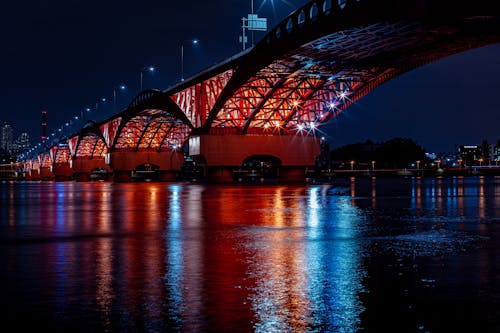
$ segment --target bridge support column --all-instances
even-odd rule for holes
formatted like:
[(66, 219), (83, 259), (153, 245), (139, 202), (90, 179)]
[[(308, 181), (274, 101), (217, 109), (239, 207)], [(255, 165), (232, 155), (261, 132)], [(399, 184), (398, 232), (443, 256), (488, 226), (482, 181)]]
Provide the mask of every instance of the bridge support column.
[(97, 178), (105, 180), (109, 180), (112, 176), (112, 171), (109, 166), (105, 162), (104, 157), (95, 157), (91, 158), (87, 157), (75, 157), (71, 162), (71, 167), (74, 173), (74, 178), (78, 181), (89, 181)]
[(41, 180), (39, 169), (38, 168), (36, 169), (32, 169), (27, 172), (25, 176), (25, 179), (28, 180), (32, 180), (34, 181)]
[(51, 169), (53, 169), (50, 167), (40, 167), (39, 172), (39, 173), (41, 180), (47, 181), (51, 181), (55, 180), (55, 176)]
[(320, 154), (320, 142), (319, 138), (308, 136), (284, 135), (215, 135), (211, 134), (192, 137), (189, 142), (190, 155), (206, 161), (206, 176), (209, 181), (222, 182), (233, 181), (233, 172), (241, 167), (244, 160), (253, 156), (271, 156), (277, 158), (281, 161), (278, 171), (279, 181), (305, 181), (305, 173), (306, 169), (314, 166), (316, 157)]
[(53, 170), (51, 170), (54, 175), (56, 181), (67, 181), (72, 179), (73, 174), (73, 170), (70, 165), (70, 163), (54, 163), (51, 168)]
[(165, 151), (161, 152), (153, 151), (116, 151), (109, 154), (109, 165), (114, 171), (114, 180), (119, 182), (135, 180), (148, 180), (173, 181), (177, 179), (177, 175), (184, 161), (183, 153), (178, 151)]

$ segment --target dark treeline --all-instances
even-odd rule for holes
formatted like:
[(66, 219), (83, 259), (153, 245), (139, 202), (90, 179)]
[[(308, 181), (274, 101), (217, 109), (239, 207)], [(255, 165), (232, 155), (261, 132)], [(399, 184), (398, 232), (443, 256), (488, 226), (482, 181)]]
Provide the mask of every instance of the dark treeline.
[(419, 160), (423, 163), (427, 160), (425, 149), (409, 138), (394, 138), (389, 140), (381, 142), (374, 142), (370, 140), (347, 145), (332, 150), (330, 156), (332, 164), (342, 167), (351, 167), (351, 160), (355, 168), (359, 168), (365, 165), (368, 166), (375, 162), (378, 168), (405, 168)]

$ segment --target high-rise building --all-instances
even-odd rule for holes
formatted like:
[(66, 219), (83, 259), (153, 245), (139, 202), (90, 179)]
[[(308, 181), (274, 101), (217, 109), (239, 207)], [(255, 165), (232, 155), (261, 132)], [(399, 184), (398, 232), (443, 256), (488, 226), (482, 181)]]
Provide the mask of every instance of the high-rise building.
[(24, 132), (16, 139), (12, 145), (10, 150), (13, 155), (18, 155), (27, 152), (30, 148), (30, 138), (28, 134), (29, 133)]
[(499, 161), (500, 163), (500, 141), (498, 141), (493, 149), (493, 159), (497, 165)]
[(6, 152), (10, 151), (11, 147), (13, 143), (13, 131), (12, 127), (8, 124), (4, 124), (2, 127), (1, 132), (1, 146)]
[(478, 145), (463, 145), (459, 147), (459, 151), (460, 157), (462, 160), (462, 164), (465, 165), (469, 165), (467, 166), (482, 164), (478, 161), (482, 160), (483, 154), (482, 147)]

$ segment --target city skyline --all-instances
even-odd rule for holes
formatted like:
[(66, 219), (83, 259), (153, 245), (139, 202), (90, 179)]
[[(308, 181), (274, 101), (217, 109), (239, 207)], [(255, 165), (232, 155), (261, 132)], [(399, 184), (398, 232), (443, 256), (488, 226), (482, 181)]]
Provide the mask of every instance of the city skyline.
[[(48, 134), (75, 123), (76, 128), (82, 124), (73, 117), (83, 115), (88, 119), (102, 120), (113, 113), (112, 97), (114, 92), (120, 109), (130, 102), (138, 91), (141, 69), (152, 64), (158, 69), (153, 73), (144, 73), (144, 88), (165, 89), (181, 80), (181, 40), (196, 38), (201, 42), (194, 48), (185, 48), (184, 75), (188, 77), (240, 51), (242, 46), (238, 42), (241, 20), (250, 10), (250, 0), (231, 4), (226, 1), (165, 4), (158, 1), (150, 1), (141, 5), (125, 1), (118, 6), (78, 1), (67, 3), (57, 1), (41, 7), (33, 2), (31, 7), (38, 10), (26, 12), (17, 3), (9, 3), (2, 20), (2, 32), (7, 48), (0, 57), (4, 63), (11, 64), (0, 82), (4, 94), (0, 106), (2, 115), (14, 126), (36, 138), (41, 136), (40, 111), (48, 111)], [(432, 151), (450, 151), (455, 145), (478, 143), (485, 138), (491, 141), (496, 138), (496, 129), (493, 120), (500, 107), (495, 97), (495, 79), (500, 73), (500, 45), (495, 45), (459, 54), (430, 64), (386, 83), (353, 105), (330, 123), (320, 128), (334, 147), (368, 138), (385, 139), (396, 136), (410, 136)], [(270, 29), (293, 10), (308, 1), (262, 1), (255, 4), (257, 14), (269, 19)], [(117, 92), (112, 89), (122, 83), (128, 88)], [(225, 8), (224, 20), (220, 20), (219, 8)], [(256, 41), (263, 37), (264, 33), (255, 33)]]

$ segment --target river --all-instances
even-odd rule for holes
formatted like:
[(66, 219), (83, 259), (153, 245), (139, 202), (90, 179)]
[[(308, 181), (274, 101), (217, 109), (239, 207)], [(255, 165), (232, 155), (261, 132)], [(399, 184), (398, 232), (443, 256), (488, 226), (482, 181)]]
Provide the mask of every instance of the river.
[(30, 329), (69, 332), (446, 332), (500, 332), (500, 177), (466, 177), (430, 178), (385, 178), (339, 179), (324, 185), (285, 184), (267, 185), (152, 183), (0, 182), (0, 298), (2, 326), (16, 327), (12, 332)]

